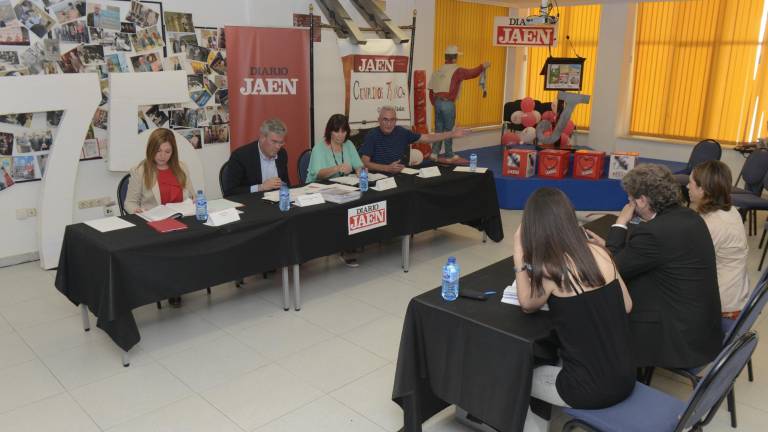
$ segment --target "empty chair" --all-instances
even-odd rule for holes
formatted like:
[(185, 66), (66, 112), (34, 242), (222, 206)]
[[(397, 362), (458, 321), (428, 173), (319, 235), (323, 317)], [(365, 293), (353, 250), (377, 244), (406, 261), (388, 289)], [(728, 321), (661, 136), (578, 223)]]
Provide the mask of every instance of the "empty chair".
[[(745, 333), (750, 330), (760, 315), (768, 298), (768, 281), (765, 272), (757, 283), (750, 296), (741, 313), (737, 319), (722, 318), (721, 323), (724, 336), (724, 347), (726, 347)], [(690, 380), (693, 386), (696, 386), (701, 379), (700, 373), (705, 367), (690, 369), (670, 369), (671, 371), (683, 376)], [(731, 425), (736, 428), (735, 396), (732, 391), (728, 396), (728, 407), (731, 414)], [(751, 362), (749, 358), (748, 363), (750, 381), (752, 381)], [(650, 376), (646, 383), (649, 384)]]
[(722, 152), (721, 146), (717, 141), (710, 139), (705, 139), (695, 145), (689, 157), (686, 167), (674, 174), (676, 181), (684, 187), (688, 182), (688, 177), (695, 167), (700, 164), (709, 160), (720, 160)]
[(297, 163), (298, 175), (301, 184), (305, 184), (308, 173), (310, 159), (312, 150), (307, 148), (300, 156)]
[(737, 207), (745, 220), (749, 217), (748, 224), (748, 233), (751, 235), (756, 233), (756, 210), (768, 210), (768, 200), (764, 199), (760, 196), (762, 190), (768, 186), (768, 174), (764, 174), (759, 187), (755, 187), (760, 191), (756, 193), (732, 193), (731, 198), (732, 204)]
[(229, 163), (227, 160), (221, 167), (219, 173), (219, 177), (218, 177), (220, 189), (223, 196), (224, 188), (224, 181), (223, 183), (224, 177)]
[[(748, 157), (744, 163), (738, 177), (735, 182), (732, 192), (734, 194), (748, 194), (760, 196), (764, 188), (763, 184), (763, 180), (768, 172), (768, 151), (764, 149), (755, 149)], [(748, 219), (749, 235), (756, 233), (756, 210), (742, 213)], [(743, 188), (738, 187), (739, 179), (743, 179), (744, 183)]]
[(712, 367), (697, 385), (693, 393), (687, 401), (681, 401), (667, 394), (637, 382), (633, 391), (627, 400), (608, 408), (595, 410), (565, 409), (565, 413), (574, 418), (564, 425), (563, 431), (571, 431), (577, 428), (598, 432), (665, 432), (702, 431), (704, 426), (708, 425), (717, 412), (719, 406), (732, 389), (735, 379), (742, 370), (756, 348), (758, 337), (753, 331), (742, 335), (725, 347), (714, 362)]

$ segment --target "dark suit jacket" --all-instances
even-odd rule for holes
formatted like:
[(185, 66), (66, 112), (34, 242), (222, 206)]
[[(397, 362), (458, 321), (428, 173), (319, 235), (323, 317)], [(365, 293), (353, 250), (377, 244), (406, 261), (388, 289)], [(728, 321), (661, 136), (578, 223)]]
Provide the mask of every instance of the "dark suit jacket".
[(613, 254), (620, 274), (626, 282), (633, 301), (630, 323), (634, 354), (638, 366), (653, 366), (683, 368), (702, 366), (713, 360), (722, 348), (723, 337), (720, 320), (721, 309), (717, 279), (714, 247), (707, 226), (700, 216), (688, 208), (676, 206), (659, 213), (652, 221), (630, 226), (629, 232), (619, 227), (611, 227), (606, 244)]
[[(227, 167), (222, 176), (222, 193), (224, 197), (244, 193), (249, 193), (252, 185), (263, 183), (261, 171), (260, 154), (258, 146), (258, 141), (257, 141), (241, 147), (232, 152)], [(281, 148), (278, 154), (275, 162), (279, 178), (284, 182), (290, 185), (287, 166), (287, 153), (285, 149)]]

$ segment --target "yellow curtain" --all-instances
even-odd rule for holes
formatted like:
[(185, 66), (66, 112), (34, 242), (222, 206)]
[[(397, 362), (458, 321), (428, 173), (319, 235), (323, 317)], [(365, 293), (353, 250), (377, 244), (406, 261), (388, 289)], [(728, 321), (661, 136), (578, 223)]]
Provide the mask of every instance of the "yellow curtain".
[(507, 8), (470, 3), (454, 0), (435, 0), (435, 26), (433, 68), (437, 69), (444, 64), (444, 52), (447, 45), (457, 45), (463, 54), (458, 58), (458, 65), (467, 68), (473, 68), (488, 60), (492, 65), (487, 71), (487, 97), (483, 98), (477, 79), (463, 82), (456, 106), (456, 126), (469, 127), (499, 124), (502, 116), (506, 59), (506, 48), (493, 46), (493, 29), (495, 16), (509, 16)]
[[(551, 49), (545, 48), (528, 48), (528, 55), (526, 81), (526, 95), (538, 100), (546, 102), (556, 100), (557, 91), (544, 91), (544, 77), (539, 74), (548, 56), (559, 57), (575, 57), (577, 54), (585, 59), (581, 94), (593, 95), (595, 70), (597, 59), (597, 47), (600, 25), (601, 5), (590, 5), (559, 7), (552, 12), (560, 15), (557, 32), (558, 36), (557, 46)], [(578, 129), (589, 129), (591, 114), (591, 100), (589, 104), (581, 104), (575, 109), (572, 119)], [(539, 14), (538, 9), (532, 9), (529, 14)], [(566, 36), (570, 37), (570, 42), (566, 40)]]
[(764, 136), (768, 93), (766, 86), (767, 65), (758, 61), (766, 54), (766, 43), (764, 39), (767, 9), (766, 0), (686, 0), (677, 2), (653, 2), (641, 3), (638, 8), (632, 107), (630, 129), (631, 134), (698, 141), (707, 138), (713, 138), (725, 144), (754, 141), (761, 130)]

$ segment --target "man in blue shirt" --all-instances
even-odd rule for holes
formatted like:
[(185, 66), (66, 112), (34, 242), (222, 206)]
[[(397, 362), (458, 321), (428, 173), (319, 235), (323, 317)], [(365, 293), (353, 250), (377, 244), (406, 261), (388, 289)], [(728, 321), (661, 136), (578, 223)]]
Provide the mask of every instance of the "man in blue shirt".
[(464, 136), (466, 130), (458, 128), (447, 132), (427, 134), (418, 134), (396, 125), (397, 119), (395, 107), (390, 106), (384, 106), (380, 108), (378, 117), (379, 127), (370, 130), (365, 137), (364, 142), (360, 150), (361, 159), (366, 168), (370, 170), (395, 174), (399, 173), (407, 164), (410, 156), (410, 144), (417, 141), (432, 143), (446, 139)]

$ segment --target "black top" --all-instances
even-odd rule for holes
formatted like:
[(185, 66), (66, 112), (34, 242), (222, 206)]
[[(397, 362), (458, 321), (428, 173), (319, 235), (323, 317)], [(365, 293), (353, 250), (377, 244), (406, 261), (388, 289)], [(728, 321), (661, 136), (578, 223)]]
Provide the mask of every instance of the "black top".
[[(258, 141), (257, 141), (241, 147), (232, 152), (226, 169), (223, 174), (222, 181), (222, 195), (226, 197), (237, 194), (249, 193), (251, 185), (262, 184), (264, 179), (262, 179), (260, 156)], [(279, 178), (284, 182), (290, 185), (288, 174), (287, 161), (287, 153), (284, 147), (279, 150), (275, 163)]]
[(560, 355), (563, 361), (563, 369), (558, 375), (556, 382), (557, 391), (564, 401), (574, 408), (583, 409), (597, 409), (611, 406), (627, 398), (632, 392), (636, 378), (635, 365), (631, 353), (629, 322), (619, 281), (615, 279), (603, 287), (586, 292), (576, 288), (577, 295), (570, 297), (558, 297), (551, 295), (548, 300), (551, 318), (561, 344)]

